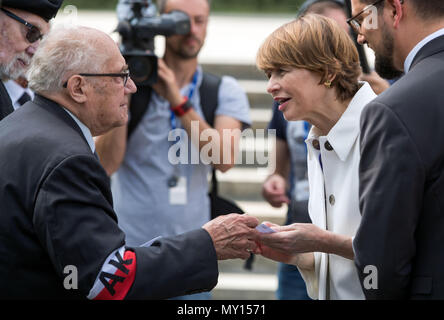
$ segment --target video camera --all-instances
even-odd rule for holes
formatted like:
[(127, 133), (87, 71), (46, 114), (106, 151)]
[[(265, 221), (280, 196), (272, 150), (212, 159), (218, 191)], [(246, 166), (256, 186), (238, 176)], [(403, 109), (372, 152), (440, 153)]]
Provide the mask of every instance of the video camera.
[(121, 42), (120, 49), (128, 64), (132, 79), (137, 85), (142, 86), (151, 85), (157, 81), (157, 58), (154, 52), (154, 37), (157, 35), (169, 36), (174, 35), (187, 35), (190, 31), (190, 20), (187, 14), (181, 11), (173, 11), (166, 14), (158, 15), (156, 7), (151, 0), (121, 0), (118, 5), (117, 10), (118, 18), (119, 22), (116, 31), (121, 35)]

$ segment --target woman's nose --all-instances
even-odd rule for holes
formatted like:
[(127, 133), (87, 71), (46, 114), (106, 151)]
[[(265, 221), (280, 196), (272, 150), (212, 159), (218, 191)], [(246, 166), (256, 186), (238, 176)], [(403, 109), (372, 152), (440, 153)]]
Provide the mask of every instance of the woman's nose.
[(269, 81), (268, 79), (267, 87), (266, 89), (269, 94), (273, 94), (277, 89), (278, 91), (279, 86), (277, 82), (273, 77), (270, 77)]

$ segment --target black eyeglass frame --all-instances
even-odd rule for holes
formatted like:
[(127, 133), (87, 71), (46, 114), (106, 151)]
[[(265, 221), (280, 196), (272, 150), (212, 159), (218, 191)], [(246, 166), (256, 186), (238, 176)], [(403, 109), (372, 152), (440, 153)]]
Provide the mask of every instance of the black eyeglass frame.
[[(123, 80), (124, 87), (125, 87), (130, 77), (130, 72), (128, 71), (129, 72), (117, 73), (80, 73), (77, 75), (88, 77), (121, 77)], [(67, 80), (63, 85), (64, 88), (68, 87), (67, 86)]]
[(359, 22), (355, 19), (357, 18), (370, 8), (373, 6), (375, 6), (384, 1), (385, 0), (378, 0), (373, 3), (366, 6), (364, 9), (354, 16), (346, 20), (347, 24), (357, 33), (359, 33), (361, 29), (362, 25), (363, 24)]
[(43, 35), (38, 27), (37, 27), (23, 19), (11, 12), (10, 11), (3, 8), (0, 8), (6, 15), (15, 20), (26, 26), (28, 28), (28, 32), (26, 34), (26, 38), (28, 42), (33, 43), (43, 38)]

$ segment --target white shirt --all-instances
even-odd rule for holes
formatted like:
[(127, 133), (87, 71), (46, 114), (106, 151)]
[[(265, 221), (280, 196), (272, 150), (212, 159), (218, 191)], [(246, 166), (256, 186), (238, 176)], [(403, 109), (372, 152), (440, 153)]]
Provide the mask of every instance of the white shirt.
[(19, 98), (20, 99), (24, 92), (27, 92), (30, 96), (32, 101), (34, 97), (34, 92), (28, 88), (24, 88), (14, 81), (13, 80), (9, 80), (3, 83), (11, 99), (14, 110), (16, 110), (21, 106), (18, 102)]
[[(376, 96), (368, 83), (364, 83), (355, 95), (346, 110), (327, 136), (317, 136), (313, 127), (306, 140), (310, 197), (308, 207), (310, 217), (314, 225), (338, 234), (354, 237), (361, 220), (359, 205), (359, 176), (360, 146), (359, 140), (360, 132), (360, 115), (366, 104), (373, 100)], [(364, 299), (356, 268), (353, 261), (337, 255), (315, 252), (315, 270), (311, 272), (300, 271), (306, 283), (309, 296), (314, 299)], [(322, 169), (319, 156), (322, 160)], [(318, 146), (319, 150), (314, 147)]]
[(407, 57), (404, 63), (404, 73), (407, 73), (410, 69), (412, 63), (418, 52), (428, 43), (434, 39), (439, 37), (440, 36), (444, 35), (444, 28), (443, 28), (431, 34), (418, 43), (412, 50)]

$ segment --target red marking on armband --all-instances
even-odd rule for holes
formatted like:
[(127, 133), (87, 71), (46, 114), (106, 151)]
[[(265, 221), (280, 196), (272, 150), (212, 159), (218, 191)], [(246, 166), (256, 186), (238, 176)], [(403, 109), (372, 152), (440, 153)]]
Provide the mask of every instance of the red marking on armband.
[(117, 268), (116, 272), (114, 274), (103, 271), (100, 273), (99, 278), (104, 287), (94, 299), (95, 300), (123, 300), (129, 291), (134, 281), (136, 272), (136, 256), (134, 251), (125, 251), (123, 259), (118, 251), (117, 251), (114, 258), (107, 263), (110, 264)]

